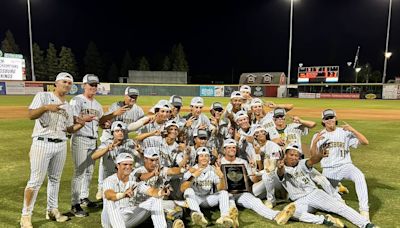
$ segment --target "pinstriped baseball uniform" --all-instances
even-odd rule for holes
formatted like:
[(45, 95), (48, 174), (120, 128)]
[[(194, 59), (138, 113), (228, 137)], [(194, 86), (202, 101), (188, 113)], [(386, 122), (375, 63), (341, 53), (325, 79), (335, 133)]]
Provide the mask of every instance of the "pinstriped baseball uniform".
[[(230, 205), (231, 207), (236, 203), (240, 206), (250, 209), (251, 209), (263, 217), (268, 219), (270, 220), (274, 219), (279, 212), (277, 211), (272, 210), (264, 205), (260, 199), (256, 197), (252, 194), (248, 192), (245, 193), (235, 194), (234, 193), (232, 201), (231, 199), (230, 201)], [(224, 156), (221, 160), (221, 164), (242, 164), (244, 165), (246, 169), (247, 175), (253, 175), (254, 173), (249, 165), (246, 160), (240, 158), (236, 158), (234, 161), (228, 161)], [(260, 181), (259, 183), (262, 184)], [(255, 183), (254, 185), (258, 183)]]
[(71, 148), (74, 165), (74, 175), (72, 179), (71, 188), (72, 193), (71, 196), (73, 205), (80, 203), (80, 199), (88, 198), (89, 194), (89, 188), (93, 172), (94, 161), (91, 159), (91, 155), (96, 149), (98, 134), (98, 128), (99, 120), (103, 115), (103, 110), (101, 105), (94, 98), (91, 101), (82, 94), (71, 99), (70, 103), (73, 109), (74, 116), (78, 116), (90, 114), (94, 115), (98, 118), (90, 122), (87, 122), (84, 127), (72, 135), (71, 142)]
[(330, 196), (325, 192), (317, 188), (310, 176), (311, 169), (306, 166), (306, 161), (309, 159), (304, 159), (299, 161), (298, 165), (294, 167), (289, 167), (285, 166), (285, 173), (282, 180), (282, 184), (289, 194), (289, 197), (296, 203), (296, 210), (294, 216), (296, 218), (303, 222), (322, 224), (324, 220), (324, 216), (311, 214), (314, 210), (321, 210), (338, 214), (359, 227), (363, 227), (370, 222), (369, 221), (347, 205)]
[(32, 143), (29, 155), (30, 157), (30, 177), (26, 187), (27, 188), (33, 189), (33, 196), (30, 205), (26, 205), (27, 201), (23, 204), (22, 215), (32, 215), (32, 213), (39, 189), (41, 186), (47, 174), (48, 175), (47, 198), (47, 210), (58, 208), (58, 197), (60, 181), (62, 172), (65, 162), (67, 150), (67, 145), (66, 128), (73, 125), (72, 107), (66, 102), (62, 102), (53, 92), (38, 92), (29, 107), (30, 110), (37, 109), (45, 105), (52, 104), (63, 104), (58, 112), (53, 112), (47, 111), (35, 120), (35, 124), (32, 135)]
[[(196, 148), (194, 146), (190, 146), (189, 148), (190, 150), (189, 159), (187, 163), (191, 168), (193, 166), (196, 165)], [(181, 163), (184, 157), (184, 153), (179, 153), (176, 158), (177, 164)]]
[(255, 152), (254, 148), (252, 144), (246, 141), (246, 137), (249, 136), (250, 136), (251, 130), (251, 128), (249, 128), (249, 129), (246, 133), (243, 129), (239, 129), (238, 131), (240, 135), (240, 139), (239, 139), (237, 156), (247, 161), (248, 161), (248, 157), (254, 160), (255, 158)]
[(122, 193), (136, 185), (135, 193), (133, 197), (129, 198), (127, 197), (117, 201), (112, 201), (108, 200), (103, 196), (104, 205), (101, 218), (103, 227), (112, 228), (116, 227), (121, 228), (137, 226), (146, 220), (151, 215), (154, 227), (160, 227), (164, 228), (167, 227), (163, 210), (162, 209), (162, 200), (157, 198), (151, 197), (140, 203), (137, 200), (137, 194), (145, 194), (151, 188), (143, 183), (145, 182), (137, 182), (135, 175), (130, 175), (128, 183), (124, 183), (118, 179), (117, 174), (113, 174), (104, 180), (103, 186), (104, 192), (111, 188), (116, 193)]
[(199, 128), (201, 124), (206, 126), (205, 130), (210, 131), (214, 129), (214, 128), (213, 124), (212, 126), (209, 119), (205, 114), (201, 113), (197, 118), (197, 119), (193, 121), (191, 126), (188, 128), (186, 128), (187, 138), (189, 145), (193, 145), (194, 136), (193, 135), (195, 130)]
[(183, 130), (184, 126), (186, 123), (186, 119), (180, 116), (180, 114), (179, 114), (175, 117), (170, 119), (171, 121), (175, 121), (177, 124), (180, 130)]
[[(281, 139), (285, 141), (286, 145), (292, 144), (294, 143), (298, 146), (301, 151), (302, 149), (302, 144), (301, 137), (309, 134), (309, 129), (303, 125), (299, 123), (292, 123), (287, 125), (284, 129), (277, 129)], [(337, 199), (342, 200), (341, 196), (339, 194), (326, 177), (322, 175), (319, 171), (314, 168), (313, 168), (311, 173), (310, 174), (312, 180), (322, 187), (327, 193)]]
[[(227, 191), (223, 190), (216, 192), (213, 191), (213, 186), (219, 184), (220, 179), (214, 170), (214, 167), (208, 165), (202, 172), (199, 177), (194, 178), (190, 188), (186, 189), (184, 192), (184, 196), (189, 206), (190, 210), (201, 213), (200, 207), (213, 207), (218, 205), (221, 213), (221, 217), (228, 216), (229, 214), (229, 195)], [(184, 174), (183, 180), (188, 180), (192, 175), (189, 171)], [(197, 169), (198, 165), (196, 164), (193, 168)]]
[[(162, 138), (161, 136), (152, 136), (145, 138), (141, 143), (143, 150), (148, 147), (160, 147)], [(159, 124), (155, 121), (147, 124), (140, 128), (139, 132), (141, 133), (139, 134), (148, 133), (157, 130), (163, 130), (165, 123)]]
[(178, 143), (174, 142), (173, 141), (172, 145), (168, 145), (165, 139), (164, 137), (159, 148), (160, 152), (160, 162), (162, 167), (177, 167), (178, 165), (177, 158), (179, 153), (183, 153), (178, 151), (178, 147), (179, 147)]
[[(356, 191), (359, 202), (359, 207), (360, 211), (369, 211), (368, 198), (368, 189), (364, 174), (355, 166), (352, 163), (350, 152), (350, 147), (357, 148), (359, 141), (355, 135), (351, 132), (347, 131), (340, 127), (336, 127), (334, 131), (330, 132), (323, 130), (324, 136), (323, 134), (324, 140), (320, 140), (317, 144), (318, 148), (326, 140), (329, 144), (328, 151), (329, 149), (329, 156), (321, 160), (321, 166), (323, 169), (323, 175), (327, 177), (331, 182), (333, 186), (337, 186), (337, 183), (343, 179), (352, 180), (355, 184)], [(313, 135), (313, 140), (317, 136)]]
[(276, 129), (276, 126), (273, 119), (273, 111), (271, 111), (267, 113), (266, 114), (261, 120), (257, 121), (255, 121), (255, 124), (258, 124), (264, 127), (268, 133), (270, 138), (270, 139), (274, 139), (279, 138), (279, 134)]

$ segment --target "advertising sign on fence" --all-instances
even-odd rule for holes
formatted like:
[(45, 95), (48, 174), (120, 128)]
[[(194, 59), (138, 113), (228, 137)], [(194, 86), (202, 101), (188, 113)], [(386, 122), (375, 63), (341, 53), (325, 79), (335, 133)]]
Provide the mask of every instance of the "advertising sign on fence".
[(200, 86), (200, 96), (204, 96), (213, 97), (214, 95), (214, 86)]
[(6, 95), (6, 86), (5, 82), (0, 82), (0, 95)]
[(44, 91), (43, 84), (44, 83), (37, 83), (25, 82), (25, 94), (29, 94), (31, 95), (35, 94), (39, 92), (43, 92)]
[(19, 82), (17, 81), (13, 82), (11, 81), (6, 83), (6, 94), (11, 95), (24, 95), (25, 93), (25, 85), (23, 81)]
[(25, 59), (0, 57), (0, 80), (25, 80)]
[(223, 97), (224, 95), (224, 86), (214, 86), (214, 96), (217, 97)]
[(339, 99), (360, 99), (360, 94), (356, 93), (320, 93), (320, 98), (324, 98)]

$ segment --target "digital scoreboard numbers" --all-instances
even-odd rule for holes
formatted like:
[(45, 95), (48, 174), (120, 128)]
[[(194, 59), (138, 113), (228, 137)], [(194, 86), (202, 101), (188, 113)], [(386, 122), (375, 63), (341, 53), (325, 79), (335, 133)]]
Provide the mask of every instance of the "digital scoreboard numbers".
[(329, 82), (338, 82), (339, 74), (339, 66), (315, 66), (313, 67), (299, 67), (298, 70), (298, 83), (310, 83)]

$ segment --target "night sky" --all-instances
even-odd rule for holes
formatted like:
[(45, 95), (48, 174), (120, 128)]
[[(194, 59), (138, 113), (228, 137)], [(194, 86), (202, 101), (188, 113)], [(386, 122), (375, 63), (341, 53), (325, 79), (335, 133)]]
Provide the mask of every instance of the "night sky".
[[(288, 51), (290, 0), (243, 0), (221, 1), (217, 0), (187, 1), (174, 0), (170, 1), (148, 1), (56, 0), (31, 0), (33, 38), (43, 49), (47, 49), (49, 42), (53, 42), (59, 51), (61, 46), (71, 47), (81, 64), (88, 42), (93, 40), (101, 52), (110, 55), (114, 62), (120, 63), (125, 51), (129, 50), (133, 58), (144, 56), (151, 62), (156, 56), (169, 54), (173, 45), (182, 42), (190, 68), (189, 73), (196, 83), (214, 80), (229, 82), (233, 79), (236, 83), (241, 72), (287, 71)], [(383, 65), (389, 0), (296, 0), (294, 8), (292, 67), (292, 82), (295, 81), (298, 63), (302, 63), (306, 66), (325, 65), (338, 65), (343, 68), (347, 67), (346, 62), (353, 61), (358, 45), (361, 46), (359, 64), (371, 63), (374, 70), (382, 71)], [(17, 42), (25, 53), (29, 53), (29, 42), (26, 0), (1, 0), (0, 13), (0, 40), (4, 39), (4, 34), (7, 29), (11, 30)], [(389, 50), (394, 53), (388, 63), (387, 79), (391, 79), (400, 74), (400, 1), (393, 0), (393, 6)]]

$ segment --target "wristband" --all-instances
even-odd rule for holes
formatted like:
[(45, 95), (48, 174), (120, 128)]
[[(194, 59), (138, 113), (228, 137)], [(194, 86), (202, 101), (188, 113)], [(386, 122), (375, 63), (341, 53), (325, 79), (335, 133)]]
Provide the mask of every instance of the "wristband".
[(180, 172), (181, 174), (185, 173), (186, 169), (182, 167), (180, 170)]
[(116, 195), (116, 199), (119, 200), (125, 197), (125, 193), (117, 193)]
[(255, 154), (255, 160), (257, 161), (261, 161), (261, 157), (260, 154)]

